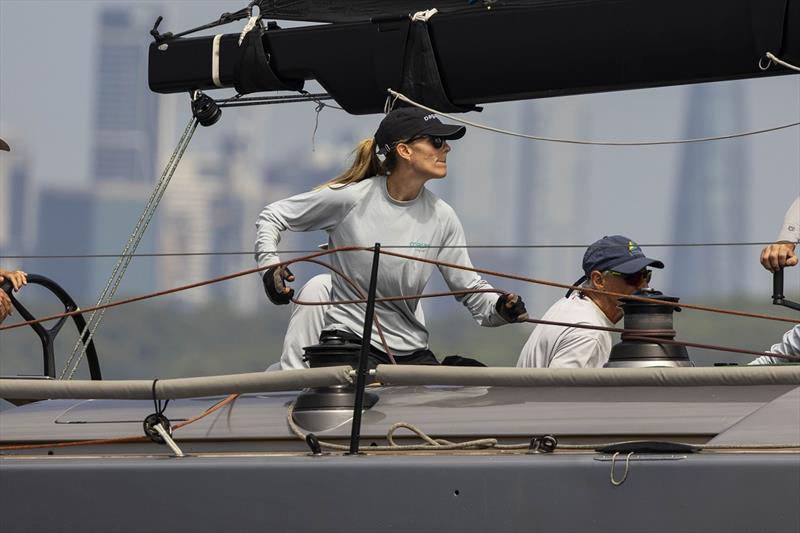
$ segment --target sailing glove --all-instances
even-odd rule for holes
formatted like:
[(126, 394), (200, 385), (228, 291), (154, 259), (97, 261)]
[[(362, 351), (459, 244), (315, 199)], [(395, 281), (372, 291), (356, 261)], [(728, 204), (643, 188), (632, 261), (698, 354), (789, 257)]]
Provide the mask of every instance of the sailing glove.
[(286, 285), (285, 281), (294, 281), (294, 276), (287, 267), (276, 265), (268, 269), (264, 274), (262, 279), (266, 295), (273, 304), (280, 305), (285, 305), (290, 303), (295, 291)]
[(500, 316), (509, 323), (520, 322), (527, 320), (528, 314), (524, 302), (520, 296), (510, 293), (501, 294), (497, 301), (495, 307)]

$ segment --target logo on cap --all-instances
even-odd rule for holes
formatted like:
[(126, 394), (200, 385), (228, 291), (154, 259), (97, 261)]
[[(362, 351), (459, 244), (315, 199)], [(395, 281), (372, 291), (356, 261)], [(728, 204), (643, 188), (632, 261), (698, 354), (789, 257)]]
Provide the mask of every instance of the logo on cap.
[(639, 250), (639, 245), (634, 242), (629, 240), (628, 243), (628, 250), (629, 254), (633, 254), (634, 252)]
[(422, 118), (426, 121), (433, 119), (436, 119), (436, 115), (434, 114), (430, 114), (425, 116)]

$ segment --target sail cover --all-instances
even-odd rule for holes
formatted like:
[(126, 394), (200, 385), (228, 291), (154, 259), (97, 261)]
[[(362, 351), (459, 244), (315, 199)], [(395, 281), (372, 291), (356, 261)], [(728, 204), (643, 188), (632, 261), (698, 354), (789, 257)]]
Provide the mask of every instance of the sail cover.
[[(263, 62), (243, 62), (238, 32), (215, 37), (181, 38), (150, 45), (149, 81), (151, 90), (164, 93), (242, 86), (236, 82), (249, 75), (248, 68), (262, 70), (264, 83), (247, 89), (253, 92), (299, 87), (307, 80), (317, 80), (345, 110), (356, 115), (382, 112), (389, 87), (440, 110), (463, 111), (484, 103), (637, 88), (792, 74), (792, 70), (765, 62), (767, 51), (793, 64), (800, 64), (800, 0), (537, 0), (493, 3), (490, 10), (483, 2), (445, 2), (293, 1), (261, 0), (265, 15), (323, 20), (351, 21), (282, 29), (272, 26), (262, 34)], [(414, 22), (405, 14), (422, 6), (443, 8), (426, 22)]]

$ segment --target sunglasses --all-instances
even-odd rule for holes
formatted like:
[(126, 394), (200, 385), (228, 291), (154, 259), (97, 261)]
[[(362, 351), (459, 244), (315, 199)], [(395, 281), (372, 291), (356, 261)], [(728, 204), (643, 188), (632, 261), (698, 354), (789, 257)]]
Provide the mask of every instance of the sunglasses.
[(609, 275), (620, 277), (629, 285), (637, 285), (643, 282), (645, 283), (649, 283), (652, 277), (652, 270), (645, 269), (638, 272), (631, 274), (623, 274), (612, 270), (606, 271)]
[(445, 143), (445, 139), (441, 137), (425, 135), (421, 135), (404, 142), (406, 144), (410, 144), (418, 140), (427, 140), (432, 147), (437, 150), (441, 149)]

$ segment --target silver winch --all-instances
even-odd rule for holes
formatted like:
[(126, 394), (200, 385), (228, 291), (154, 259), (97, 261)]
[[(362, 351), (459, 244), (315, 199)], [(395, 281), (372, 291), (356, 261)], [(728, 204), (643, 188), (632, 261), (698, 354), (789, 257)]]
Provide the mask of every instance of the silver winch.
[[(300, 426), (309, 431), (324, 431), (351, 422), (355, 401), (356, 391), (353, 384), (322, 387), (309, 388), (299, 395), (295, 403), (293, 417)], [(361, 346), (336, 332), (323, 332), (322, 338), (319, 344), (304, 348), (305, 356), (311, 368), (345, 365), (357, 368)], [(370, 392), (364, 392), (364, 409), (369, 409), (379, 400), (378, 396)]]

